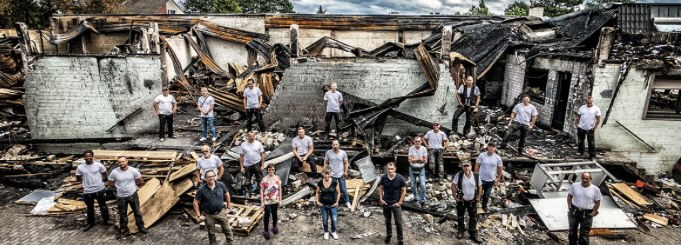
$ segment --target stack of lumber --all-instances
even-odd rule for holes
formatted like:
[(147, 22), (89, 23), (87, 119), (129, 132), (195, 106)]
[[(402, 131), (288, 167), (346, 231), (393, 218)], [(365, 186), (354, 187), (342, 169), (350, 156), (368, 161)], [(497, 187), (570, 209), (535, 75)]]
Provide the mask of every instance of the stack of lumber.
[(352, 205), (351, 211), (354, 212), (358, 206), (360, 201), (360, 198), (365, 195), (370, 188), (371, 188), (371, 184), (368, 184), (364, 183), (363, 179), (348, 179), (350, 180), (346, 180), (346, 183), (348, 194), (353, 197), (351, 201)]

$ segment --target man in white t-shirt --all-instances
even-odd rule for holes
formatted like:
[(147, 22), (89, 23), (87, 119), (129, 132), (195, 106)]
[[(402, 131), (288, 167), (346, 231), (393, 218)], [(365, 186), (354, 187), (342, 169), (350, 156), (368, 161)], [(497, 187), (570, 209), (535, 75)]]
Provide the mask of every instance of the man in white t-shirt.
[(458, 231), (456, 236), (459, 240), (463, 238), (465, 229), (464, 216), (467, 212), (469, 217), (468, 228), (468, 232), (471, 240), (477, 243), (481, 243), (477, 233), (477, 204), (480, 200), (480, 195), (482, 191), (480, 176), (472, 171), (470, 160), (462, 160), (461, 165), (462, 171), (454, 175), (451, 185), (452, 194), (456, 202), (457, 220), (458, 225), (457, 229)]
[(325, 125), (325, 138), (328, 138), (330, 131), (331, 119), (333, 118), (335, 122), (336, 126), (336, 138), (339, 139), (341, 134), (340, 130), (341, 112), (341, 106), (343, 101), (343, 97), (341, 93), (337, 89), (337, 85), (335, 82), (330, 84), (330, 90), (325, 93), (324, 98), (326, 102)]
[(487, 205), (495, 182), (500, 182), (503, 171), (503, 163), (501, 157), (495, 153), (496, 145), (492, 142), (487, 144), (487, 148), (485, 152), (479, 154), (477, 158), (474, 171), (479, 174), (482, 182), (482, 186), (483, 192), (481, 205), (485, 212), (489, 211), (488, 210)]
[(177, 108), (177, 104), (174, 96), (169, 94), (169, 90), (166, 86), (162, 90), (162, 94), (157, 96), (154, 100), (153, 105), (156, 113), (159, 118), (159, 140), (164, 141), (167, 132), (168, 138), (173, 138), (173, 116), (176, 112)]
[(313, 142), (312, 138), (306, 135), (303, 127), (298, 127), (297, 132), (298, 136), (292, 139), (292, 151), (294, 154), (292, 168), (296, 169), (296, 168), (302, 167), (304, 161), (310, 165), (311, 169), (316, 170), (317, 161), (316, 157), (313, 153), (314, 149)]
[(263, 172), (265, 168), (264, 161), (264, 148), (260, 142), (255, 140), (255, 133), (251, 130), (247, 135), (247, 141), (242, 143), (240, 147), (240, 171), (244, 174), (245, 180), (244, 178), (245, 183), (243, 188), (244, 188), (246, 196), (250, 197), (251, 193), (251, 180), (255, 175), (257, 185), (262, 181), (263, 176)]
[(513, 110), (508, 124), (506, 127), (508, 129), (502, 143), (501, 148), (505, 148), (507, 146), (510, 136), (519, 130), (520, 134), (517, 150), (518, 154), (523, 154), (527, 135), (527, 133), (533, 129), (535, 125), (537, 118), (538, 112), (536, 108), (530, 103), (530, 99), (528, 95), (522, 95), (522, 102), (516, 105)]
[(445, 147), (449, 142), (447, 136), (444, 132), (440, 130), (440, 125), (437, 121), (433, 125), (433, 129), (427, 132), (424, 137), (425, 139), (424, 144), (428, 150), (429, 168), (431, 174), (437, 178), (445, 178), (446, 176), (444, 172), (443, 159), (443, 154)]
[(83, 193), (83, 199), (86, 205), (87, 224), (83, 231), (89, 231), (95, 224), (95, 209), (94, 205), (96, 199), (97, 203), (98, 201), (100, 212), (105, 225), (113, 225), (113, 221), (111, 221), (106, 201), (105, 195), (106, 191), (104, 183), (107, 179), (105, 166), (99, 161), (93, 161), (94, 153), (90, 150), (84, 152), (83, 158), (86, 162), (77, 166), (76, 173), (76, 178), (78, 181), (82, 181)]
[(472, 122), (472, 116), (473, 112), (477, 109), (480, 102), (480, 91), (478, 87), (473, 85), (473, 76), (468, 76), (465, 83), (460, 86), (457, 92), (456, 97), (458, 104), (457, 110), (455, 112), (453, 118), (452, 129), (452, 133), (457, 133), (458, 129), (458, 121), (460, 116), (465, 112), (466, 116), (466, 119), (463, 130), (463, 135), (466, 136), (470, 131), (471, 126)]
[(255, 81), (252, 78), (247, 80), (247, 88), (244, 89), (243, 94), (243, 104), (246, 111), (247, 125), (246, 131), (252, 131), (252, 119), (255, 115), (259, 127), (259, 131), (262, 132), (266, 130), (261, 111), (263, 99), (262, 96), (263, 94), (259, 88), (254, 86)]
[[(414, 196), (417, 203), (423, 207), (426, 202), (426, 175), (425, 166), (427, 162), (427, 158), (428, 154), (426, 147), (422, 146), (423, 139), (418, 136), (413, 139), (413, 144), (408, 150), (408, 160), (410, 164), (409, 173), (409, 177), (411, 182), (412, 190)], [(417, 183), (417, 177), (418, 179), (418, 183), (421, 189), (419, 193)]]
[(217, 137), (216, 131), (214, 126), (215, 118), (213, 110), (215, 105), (215, 101), (213, 97), (209, 95), (207, 87), (201, 87), (201, 96), (197, 101), (197, 108), (200, 112), (200, 116), (202, 124), (202, 130), (201, 137), (200, 141), (202, 142), (206, 140), (208, 128), (210, 128), (211, 133), (213, 142), (216, 141), (216, 135)]
[(600, 122), (601, 114), (600, 108), (593, 104), (593, 99), (590, 95), (586, 99), (586, 105), (580, 106), (576, 120), (575, 128), (577, 129), (578, 137), (578, 151), (580, 155), (584, 155), (584, 141), (587, 137), (588, 147), (588, 155), (591, 160), (595, 157), (595, 131), (598, 126)]
[(197, 162), (196, 169), (194, 175), (194, 182), (196, 186), (200, 183), (205, 183), (205, 174), (208, 170), (212, 170), (216, 174), (217, 180), (221, 180), (223, 176), (224, 172), (224, 168), (223, 163), (219, 156), (212, 154), (210, 146), (206, 145), (201, 145), (201, 151), (203, 155)]
[(349, 199), (349, 195), (347, 190), (347, 186), (345, 180), (348, 175), (348, 169), (349, 165), (347, 153), (343, 150), (340, 149), (340, 144), (337, 139), (332, 141), (332, 149), (327, 151), (324, 158), (324, 167), (330, 166), (332, 170), (331, 176), (333, 180), (336, 180), (339, 185), (343, 200), (346, 204), (348, 208), (351, 208), (351, 204)]
[(144, 225), (143, 217), (140, 210), (140, 203), (137, 191), (139, 186), (143, 185), (144, 181), (139, 171), (136, 169), (128, 165), (128, 161), (126, 157), (118, 157), (118, 163), (119, 167), (113, 170), (108, 177), (108, 182), (109, 186), (115, 186), (117, 194), (117, 203), (119, 218), (119, 226), (120, 230), (116, 237), (119, 240), (125, 235), (129, 234), (128, 223), (128, 206), (130, 206), (134, 215), (136, 225), (141, 233), (148, 233)]
[(591, 183), (591, 175), (587, 172), (581, 174), (581, 182), (573, 183), (571, 187), (568, 190), (567, 202), (569, 210), (568, 214), (569, 228), (569, 244), (589, 244), (589, 234), (591, 229), (594, 216), (598, 215), (598, 211), (602, 199), (602, 195), (599, 188)]

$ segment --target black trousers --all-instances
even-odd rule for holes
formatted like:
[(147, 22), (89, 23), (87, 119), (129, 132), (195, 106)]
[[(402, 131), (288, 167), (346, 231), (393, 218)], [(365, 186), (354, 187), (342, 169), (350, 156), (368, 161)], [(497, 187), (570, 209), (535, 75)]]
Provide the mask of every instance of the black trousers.
[(592, 226), (593, 216), (591, 216), (592, 210), (581, 210), (573, 206), (573, 208), (569, 209), (568, 215), (569, 227), (569, 237), (568, 235), (570, 245), (585, 245), (589, 244), (589, 234)]
[(252, 117), (255, 115), (259, 127), (259, 131), (262, 132), (266, 130), (262, 115), (261, 110), (257, 108), (249, 108), (251, 109), (247, 109), (246, 113), (247, 121), (247, 129), (248, 131), (252, 130)]
[(128, 216), (127, 214), (128, 206), (129, 204), (134, 215), (136, 225), (140, 228), (144, 227), (144, 223), (142, 215), (140, 210), (139, 203), (139, 197), (136, 191), (133, 195), (126, 197), (117, 197), (117, 204), (119, 216), (119, 224), (122, 232), (129, 232), (128, 225)]
[(325, 117), (325, 134), (328, 136), (330, 132), (331, 119), (333, 118), (335, 122), (336, 128), (337, 138), (340, 138), (340, 127), (341, 129), (340, 120), (340, 112), (326, 112)]
[(159, 119), (159, 138), (165, 138), (166, 132), (168, 136), (169, 137), (173, 137), (173, 115), (171, 114), (167, 115), (161, 114), (158, 115)]
[(401, 207), (396, 207), (391, 204), (383, 207), (383, 212), (385, 221), (386, 231), (386, 237), (392, 237), (392, 219), (394, 218), (395, 222), (397, 237), (398, 242), (402, 242), (404, 238), (403, 233), (403, 226), (402, 211)]
[(581, 154), (585, 153), (584, 152), (584, 142), (585, 138), (587, 139), (588, 147), (588, 153), (590, 157), (594, 157), (595, 155), (595, 134), (594, 130), (586, 130), (579, 128), (578, 129), (578, 152)]
[(274, 203), (276, 204), (271, 204), (265, 205), (264, 224), (264, 231), (268, 231), (269, 226), (269, 222), (270, 216), (272, 219), (272, 227), (277, 227), (277, 222), (278, 218), (277, 217), (278, 203)]
[(513, 122), (508, 130), (507, 130), (504, 138), (502, 144), (505, 148), (509, 140), (510, 136), (518, 131), (520, 132), (520, 135), (518, 145), (518, 152), (521, 153), (524, 148), (526, 140), (527, 134), (529, 131), (529, 126), (515, 122)]
[(95, 225), (95, 209), (94, 205), (95, 199), (99, 205), (100, 212), (103, 220), (106, 222), (111, 219), (110, 217), (106, 203), (105, 197), (106, 189), (101, 190), (101, 191), (93, 193), (84, 194), (83, 199), (86, 205), (87, 221), (87, 225)]
[[(308, 164), (310, 164), (311, 169), (313, 173), (317, 171), (316, 170), (315, 165), (319, 163), (321, 163), (320, 162), (314, 154), (310, 154), (306, 160)], [(292, 160), (292, 168), (298, 168), (302, 167), (302, 162), (299, 161), (298, 158), (294, 157)], [(302, 158), (305, 155), (301, 155)]]
[(469, 220), (468, 225), (468, 231), (470, 236), (474, 236), (477, 235), (477, 202), (475, 199), (468, 201), (464, 200), (457, 203), (456, 207), (458, 227), (457, 228), (460, 233), (465, 231), (464, 217), (465, 213), (468, 213)]
[(245, 169), (244, 177), (247, 184), (247, 190), (250, 191), (250, 185), (252, 177), (255, 176), (256, 180), (256, 182), (259, 185), (263, 178), (263, 174), (260, 168), (260, 163), (253, 165), (244, 167)]
[(459, 106), (455, 112), (453, 118), (452, 124), (452, 128), (453, 132), (457, 132), (458, 130), (458, 124), (459, 118), (461, 114), (465, 113), (466, 120), (464, 125), (463, 132), (464, 135), (467, 135), (470, 131), (471, 126), (472, 122), (472, 111), (473, 113), (472, 107), (468, 106)]

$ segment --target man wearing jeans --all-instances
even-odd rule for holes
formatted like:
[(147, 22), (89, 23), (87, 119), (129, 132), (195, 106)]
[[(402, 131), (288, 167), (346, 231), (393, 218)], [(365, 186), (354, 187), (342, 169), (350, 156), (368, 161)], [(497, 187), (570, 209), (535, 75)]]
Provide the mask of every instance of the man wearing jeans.
[(514, 108), (511, 115), (508, 125), (506, 127), (508, 129), (502, 143), (502, 148), (505, 148), (511, 135), (515, 133), (516, 131), (520, 131), (520, 136), (517, 150), (518, 154), (523, 154), (527, 133), (532, 130), (536, 122), (538, 113), (536, 108), (530, 103), (530, 99), (528, 95), (523, 95), (522, 99), (522, 103), (517, 104)]
[(446, 134), (440, 130), (440, 125), (437, 121), (433, 125), (433, 129), (429, 131), (425, 134), (425, 145), (428, 150), (429, 163), (429, 167), (432, 174), (434, 174), (435, 178), (445, 178), (444, 168), (443, 163), (443, 152), (445, 147), (448, 143), (448, 139)]
[(166, 86), (162, 90), (162, 94), (157, 96), (154, 101), (153, 105), (156, 113), (159, 118), (159, 140), (164, 141), (167, 132), (168, 138), (173, 138), (173, 116), (176, 112), (177, 108), (177, 104), (174, 96), (169, 94), (169, 90)]
[(324, 158), (324, 167), (330, 166), (332, 170), (331, 177), (338, 182), (343, 197), (343, 201), (349, 209), (352, 207), (350, 202), (346, 184), (345, 179), (348, 175), (348, 166), (349, 166), (347, 154), (344, 150), (340, 150), (340, 145), (338, 140), (332, 140), (332, 149), (327, 151)]
[[(409, 173), (411, 184), (413, 194), (418, 204), (425, 207), (426, 199), (426, 180), (425, 165), (427, 161), (427, 157), (428, 153), (425, 147), (421, 146), (422, 138), (417, 136), (413, 141), (413, 145), (408, 150), (408, 160), (410, 164)], [(421, 190), (419, 193), (417, 186), (417, 177)]]
[(457, 239), (463, 239), (465, 229), (464, 216), (467, 212), (469, 217), (468, 228), (469, 235), (471, 240), (476, 243), (481, 243), (477, 233), (477, 204), (480, 200), (481, 185), (479, 175), (472, 172), (470, 161), (466, 160), (461, 162), (462, 171), (454, 175), (451, 188), (456, 204), (458, 228)]
[(478, 173), (482, 182), (483, 193), (482, 200), (482, 206), (485, 212), (489, 211), (488, 210), (488, 202), (495, 182), (500, 182), (503, 171), (503, 163), (501, 157), (495, 153), (496, 147), (494, 143), (490, 142), (487, 146), (487, 151), (480, 154), (479, 155), (476, 161), (475, 168), (475, 172)]
[(101, 162), (93, 160), (93, 152), (90, 150), (84, 152), (83, 156), (85, 163), (78, 165), (76, 172), (76, 178), (78, 181), (82, 181), (83, 191), (83, 199), (86, 205), (87, 215), (87, 224), (83, 231), (89, 231), (95, 224), (95, 211), (94, 202), (97, 200), (102, 218), (103, 218), (104, 224), (109, 225), (113, 225), (108, 210), (106, 203), (105, 196), (106, 191), (104, 181), (106, 181), (106, 168)]
[(208, 89), (205, 87), (201, 87), (201, 94), (202, 96), (198, 99), (197, 104), (197, 108), (200, 112), (200, 116), (202, 124), (202, 132), (200, 141), (205, 141), (207, 136), (208, 129), (210, 129), (213, 143), (216, 139), (216, 131), (214, 125), (215, 119), (213, 110), (215, 105), (215, 101), (213, 97), (208, 94)]
[(394, 217), (397, 234), (398, 245), (404, 245), (402, 212), (401, 208), (406, 192), (406, 182), (402, 175), (396, 173), (396, 167), (394, 162), (389, 162), (386, 167), (387, 169), (387, 174), (383, 175), (380, 180), (378, 190), (380, 204), (383, 208), (383, 212), (385, 220), (386, 230), (386, 236), (384, 241), (386, 244), (390, 243), (392, 236), (392, 226), (391, 221)]
[(128, 205), (130, 206), (134, 215), (135, 222), (140, 232), (145, 234), (147, 233), (139, 205), (140, 201), (137, 192), (139, 186), (145, 184), (140, 173), (137, 169), (128, 166), (128, 160), (124, 157), (118, 157), (118, 163), (119, 167), (113, 170), (108, 177), (108, 182), (109, 186), (115, 186), (117, 193), (117, 205), (118, 209), (120, 230), (117, 234), (117, 239), (121, 239), (124, 235), (129, 234), (128, 225)]
[(259, 131), (262, 132), (266, 130), (261, 111), (263, 99), (261, 90), (257, 87), (254, 86), (254, 79), (248, 79), (247, 84), (247, 88), (243, 92), (243, 104), (246, 111), (247, 125), (246, 131), (252, 131), (252, 119), (255, 115), (259, 127)]
[(208, 232), (209, 242), (210, 245), (214, 245), (217, 243), (214, 231), (216, 223), (220, 224), (222, 231), (225, 236), (226, 243), (230, 245), (234, 243), (233, 234), (227, 213), (224, 208), (230, 209), (230, 197), (228, 189), (223, 183), (216, 180), (216, 173), (212, 170), (208, 170), (205, 174), (206, 184), (205, 184), (198, 188), (193, 204), (195, 214), (199, 217), (199, 220), (205, 221), (206, 228)]
[(265, 168), (264, 161), (264, 149), (261, 142), (255, 140), (255, 133), (251, 130), (247, 135), (247, 141), (242, 143), (240, 149), (240, 171), (244, 174), (245, 180), (245, 184), (243, 187), (245, 190), (245, 195), (250, 198), (251, 192), (251, 180), (255, 175), (256, 181), (259, 185), (263, 177), (263, 172)]
[(330, 132), (330, 126), (332, 117), (335, 121), (336, 127), (336, 139), (340, 139), (340, 122), (341, 106), (343, 101), (343, 97), (341, 93), (337, 91), (337, 85), (335, 82), (330, 85), (330, 90), (325, 93), (324, 98), (326, 102), (325, 125), (325, 136), (327, 139)]
[(567, 204), (569, 209), (568, 213), (569, 229), (569, 244), (574, 245), (578, 244), (583, 245), (589, 244), (589, 236), (594, 216), (598, 215), (598, 211), (602, 199), (602, 195), (599, 188), (596, 186), (591, 184), (591, 175), (586, 172), (581, 174), (581, 182), (574, 183), (568, 190)]
[(575, 128), (577, 128), (578, 136), (578, 151), (580, 155), (584, 155), (584, 139), (587, 138), (588, 146), (588, 155), (590, 159), (595, 158), (595, 146), (594, 137), (595, 131), (599, 124), (601, 116), (601, 112), (599, 107), (594, 105), (592, 97), (589, 95), (586, 99), (586, 104), (580, 107), (577, 115)]

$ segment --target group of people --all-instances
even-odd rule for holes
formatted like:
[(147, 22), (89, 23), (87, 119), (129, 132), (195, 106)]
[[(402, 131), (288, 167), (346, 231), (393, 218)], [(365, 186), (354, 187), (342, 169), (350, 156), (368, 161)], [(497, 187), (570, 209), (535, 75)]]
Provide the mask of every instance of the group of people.
[[(263, 238), (268, 239), (279, 232), (277, 225), (277, 211), (282, 201), (281, 180), (276, 174), (276, 166), (271, 164), (265, 167), (264, 148), (260, 142), (255, 140), (256, 132), (251, 129), (254, 116), (261, 131), (265, 129), (261, 111), (263, 100), (261, 90), (254, 86), (254, 79), (249, 79), (243, 93), (243, 105), (246, 111), (247, 127), (247, 141), (241, 143), (239, 165), (246, 181), (244, 194), (249, 197), (254, 190), (250, 181), (255, 177), (261, 200), (260, 205), (265, 210)], [(347, 153), (341, 149), (338, 139), (332, 141), (332, 149), (327, 150), (321, 162), (315, 154), (313, 141), (301, 126), (292, 141), (294, 157), (292, 167), (301, 169), (306, 163), (314, 170), (317, 165), (322, 165), (322, 178), (317, 184), (315, 196), (322, 215), (323, 239), (337, 238), (338, 209), (341, 204), (351, 208), (346, 182), (349, 166)], [(488, 212), (489, 199), (495, 184), (501, 181), (503, 170), (502, 158), (496, 153), (496, 143), (489, 143), (484, 152), (480, 153), (473, 164), (468, 159), (460, 162), (461, 171), (453, 175), (451, 183), (452, 194), (457, 203), (457, 238), (462, 239), (467, 229), (472, 242), (481, 243), (477, 233), (478, 208)], [(128, 166), (125, 157), (118, 160), (119, 167), (107, 177), (103, 164), (93, 160), (93, 153), (89, 151), (84, 154), (85, 162), (79, 166), (76, 175), (83, 180), (84, 196), (88, 216), (86, 230), (94, 226), (94, 200), (98, 200), (104, 224), (113, 225), (104, 201), (104, 181), (116, 186), (121, 226), (118, 238), (127, 232), (127, 205), (131, 207), (140, 232), (146, 233), (139, 209), (139, 199), (136, 192), (138, 186), (143, 183), (138, 170)], [(199, 159), (194, 177), (195, 183), (200, 184), (194, 202), (194, 211), (198, 217), (206, 222), (210, 244), (215, 244), (215, 223), (220, 224), (228, 245), (234, 242), (231, 228), (227, 221), (226, 210), (230, 209), (230, 195), (227, 187), (220, 180), (225, 170), (219, 157), (211, 153), (210, 146), (204, 144), (201, 148), (203, 156)], [(423, 207), (426, 203), (426, 168), (436, 180), (447, 178), (444, 169), (443, 155), (449, 142), (447, 134), (440, 129), (441, 125), (436, 122), (431, 129), (422, 136), (415, 136), (408, 151), (409, 177), (415, 202)], [(601, 197), (597, 187), (590, 184), (591, 176), (585, 172), (581, 177), (582, 181), (571, 186), (568, 192), (569, 221), (570, 225), (569, 236), (570, 244), (588, 244), (588, 234), (593, 216), (597, 215)], [(383, 208), (386, 230), (385, 243), (391, 242), (393, 219), (396, 227), (398, 244), (404, 244), (403, 227), (401, 207), (407, 191), (405, 178), (396, 172), (395, 162), (386, 164), (387, 173), (380, 178), (378, 193), (380, 204)], [(523, 94), (521, 103), (514, 106), (500, 149), (506, 147), (512, 134), (520, 133), (517, 151), (522, 155), (527, 134), (534, 128), (537, 121), (538, 111), (530, 102), (530, 97)], [(479, 88), (473, 85), (473, 78), (468, 76), (465, 83), (458, 88), (456, 96), (458, 107), (453, 116), (451, 133), (458, 134), (458, 118), (464, 113), (466, 119), (463, 129), (463, 135), (469, 135), (473, 117), (479, 106), (481, 96)], [(585, 154), (584, 139), (587, 138), (589, 159), (595, 157), (594, 132), (600, 121), (600, 109), (593, 104), (593, 98), (587, 97), (585, 105), (579, 109), (575, 124), (578, 134), (578, 150), (580, 154)], [(173, 138), (172, 116), (177, 112), (177, 102), (165, 87), (163, 93), (154, 99), (154, 106), (160, 122), (159, 139)], [(214, 105), (215, 101), (206, 88), (202, 88), (196, 107), (200, 114), (202, 125), (201, 141), (205, 141), (210, 130), (212, 141), (216, 141)], [(335, 120), (337, 139), (340, 135), (341, 108), (344, 96), (337, 89), (337, 83), (333, 83), (323, 97), (326, 102), (325, 123), (325, 138), (329, 137), (331, 120)], [(466, 213), (469, 218), (467, 226), (465, 220)], [(270, 219), (272, 226), (269, 230)]]

